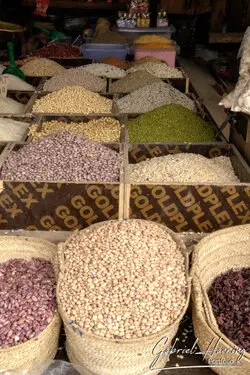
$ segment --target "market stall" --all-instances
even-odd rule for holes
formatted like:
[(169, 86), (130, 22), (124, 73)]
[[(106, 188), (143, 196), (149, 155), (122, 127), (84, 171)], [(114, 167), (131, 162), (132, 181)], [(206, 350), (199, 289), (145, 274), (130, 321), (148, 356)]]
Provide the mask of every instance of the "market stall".
[[(250, 370), (249, 312), (250, 248), (250, 166), (235, 144), (229, 143), (183, 68), (176, 61), (176, 47), (170, 36), (148, 30), (148, 14), (148, 1), (132, 1), (127, 15), (119, 14), (116, 30), (103, 19), (98, 20), (95, 40), (89, 40), (80, 48), (56, 41), (18, 60), (17, 64), (25, 79), (4, 73), (0, 76), (0, 365), (0, 371), (50, 375), (55, 371), (61, 375), (79, 374), (88, 375), (147, 375), (167, 370), (183, 371), (188, 374), (248, 375)], [(105, 39), (122, 41), (127, 36), (124, 24), (134, 27), (136, 38), (129, 42), (122, 54), (115, 55), (117, 43), (105, 43)], [(167, 21), (165, 12), (160, 10), (158, 23), (164, 28)], [(97, 54), (99, 45), (99, 58), (88, 55), (89, 50)], [(249, 130), (246, 125), (245, 139), (248, 143)], [(133, 59), (126, 54), (135, 51)]]

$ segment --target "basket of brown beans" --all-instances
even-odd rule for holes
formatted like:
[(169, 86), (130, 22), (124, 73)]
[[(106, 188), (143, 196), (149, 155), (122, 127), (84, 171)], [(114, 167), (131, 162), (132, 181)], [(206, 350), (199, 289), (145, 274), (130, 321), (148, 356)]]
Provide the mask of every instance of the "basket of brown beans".
[(58, 347), (59, 334), (61, 322), (56, 303), (56, 285), (58, 272), (57, 253), (57, 247), (49, 242), (38, 239), (13, 236), (0, 236), (0, 365), (1, 369), (6, 370), (26, 371), (28, 373), (37, 373), (38, 369), (49, 363), (55, 357)]
[(63, 319), (66, 336), (66, 348), (69, 359), (76, 367), (80, 374), (94, 375), (137, 375), (159, 373), (169, 359), (167, 354), (157, 357), (157, 347), (170, 347), (189, 302), (190, 288), (188, 257), (184, 243), (170, 230), (164, 226), (150, 221), (133, 219), (126, 221), (113, 220), (96, 224), (74, 234), (66, 243), (59, 246), (59, 259), (60, 267), (57, 291), (58, 308)]
[(220, 375), (246, 375), (250, 373), (250, 309), (249, 305), (250, 297), (250, 225), (243, 225), (221, 230), (206, 237), (197, 245), (193, 254), (192, 282), (193, 320), (195, 335), (204, 358), (213, 371)]

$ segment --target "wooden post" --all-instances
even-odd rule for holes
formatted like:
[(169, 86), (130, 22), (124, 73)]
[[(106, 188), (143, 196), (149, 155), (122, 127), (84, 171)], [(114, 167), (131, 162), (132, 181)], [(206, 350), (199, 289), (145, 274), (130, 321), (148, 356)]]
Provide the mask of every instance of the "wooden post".
[(222, 31), (225, 14), (226, 8), (227, 0), (214, 0), (213, 3), (212, 17), (211, 24), (211, 30), (215, 32), (220, 32)]

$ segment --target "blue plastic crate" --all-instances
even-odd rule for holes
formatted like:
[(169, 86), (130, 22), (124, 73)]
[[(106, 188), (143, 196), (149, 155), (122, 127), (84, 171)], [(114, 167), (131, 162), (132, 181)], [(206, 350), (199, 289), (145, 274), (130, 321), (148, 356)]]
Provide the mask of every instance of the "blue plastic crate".
[(80, 46), (80, 50), (84, 57), (88, 59), (92, 59), (98, 61), (100, 61), (111, 56), (114, 57), (124, 60), (126, 59), (126, 55), (129, 53), (130, 49), (129, 45), (125, 44), (102, 44), (90, 43), (86, 43)]

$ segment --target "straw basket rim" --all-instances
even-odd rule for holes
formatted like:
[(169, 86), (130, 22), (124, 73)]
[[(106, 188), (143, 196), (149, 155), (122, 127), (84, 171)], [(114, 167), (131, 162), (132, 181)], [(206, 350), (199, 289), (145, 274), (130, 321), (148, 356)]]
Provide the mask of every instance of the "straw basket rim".
[[(195, 247), (193, 254), (193, 261), (191, 273), (192, 277), (192, 291), (191, 295), (193, 300), (192, 307), (192, 311), (195, 312), (199, 324), (206, 324), (207, 328), (216, 338), (221, 337), (222, 339), (222, 345), (231, 348), (243, 349), (236, 344), (221, 331), (217, 323), (216, 317), (212, 308), (210, 299), (209, 299), (207, 291), (204, 287), (201, 276), (201, 271), (205, 266), (206, 259), (205, 255), (208, 255), (208, 248), (211, 246), (213, 250), (226, 247), (243, 243), (250, 243), (250, 224), (243, 225), (222, 229), (210, 234), (201, 240)], [(244, 357), (245, 361), (250, 364), (250, 353), (245, 351)], [(212, 319), (207, 314), (212, 314)], [(234, 250), (239, 252), (238, 257), (240, 253), (238, 249)], [(219, 237), (221, 242), (217, 242)], [(244, 254), (242, 249), (242, 251), (243, 256)], [(213, 277), (215, 280), (216, 276)]]
[[(41, 339), (48, 334), (47, 333), (54, 325), (56, 321), (60, 322), (60, 316), (58, 308), (56, 309), (58, 310), (53, 313), (52, 318), (50, 322), (46, 327), (39, 335), (35, 337), (25, 341), (25, 342), (14, 345), (13, 346), (0, 348), (0, 354), (3, 353), (10, 354), (15, 351), (24, 349), (32, 343), (36, 343), (38, 339)], [(36, 244), (40, 243), (51, 248), (54, 248), (54, 255), (57, 259), (57, 246), (50, 242), (42, 239), (24, 236), (18, 236), (12, 235), (10, 236), (0, 236), (0, 263), (4, 263), (1, 260), (1, 243), (6, 242), (16, 241), (24, 244), (28, 242)], [(56, 263), (51, 261), (56, 275), (57, 275), (56, 267)], [(34, 257), (42, 257), (38, 255), (35, 255), (37, 251), (36, 247), (34, 245)], [(10, 250), (9, 253), (10, 256), (9, 259), (23, 259), (22, 257), (18, 258), (12, 258), (11, 255), (12, 250)]]
[[(181, 310), (178, 317), (172, 324), (167, 326), (159, 332), (146, 336), (139, 338), (119, 339), (107, 338), (93, 334), (85, 332), (84, 329), (80, 329), (85, 337), (91, 339), (95, 339), (103, 343), (108, 343), (124, 345), (138, 344), (143, 341), (145, 342), (152, 341), (155, 339), (159, 339), (160, 336), (164, 336), (169, 331), (175, 328), (177, 324), (179, 324), (185, 313), (189, 304), (191, 292), (191, 279), (189, 275), (189, 255), (187, 249), (183, 240), (177, 234), (167, 227), (159, 223), (148, 221), (147, 222), (153, 225), (158, 225), (168, 233), (176, 243), (182, 254), (184, 259), (185, 267), (186, 293), (185, 300), (185, 304)], [(60, 261), (62, 254), (58, 256), (59, 262), (59, 274), (57, 288), (57, 303), (59, 312), (64, 322), (68, 320), (64, 312), (60, 302), (59, 291), (62, 280), (61, 269), (61, 265)], [(99, 227), (111, 222), (136, 221), (147, 221), (142, 219), (130, 219), (128, 220), (113, 220), (105, 221), (98, 223), (92, 225), (88, 227), (81, 230), (81, 232), (91, 228), (92, 229)], [(62, 248), (67, 245), (70, 240), (80, 232), (77, 229), (67, 240), (66, 242), (58, 245), (59, 252), (62, 252)]]

